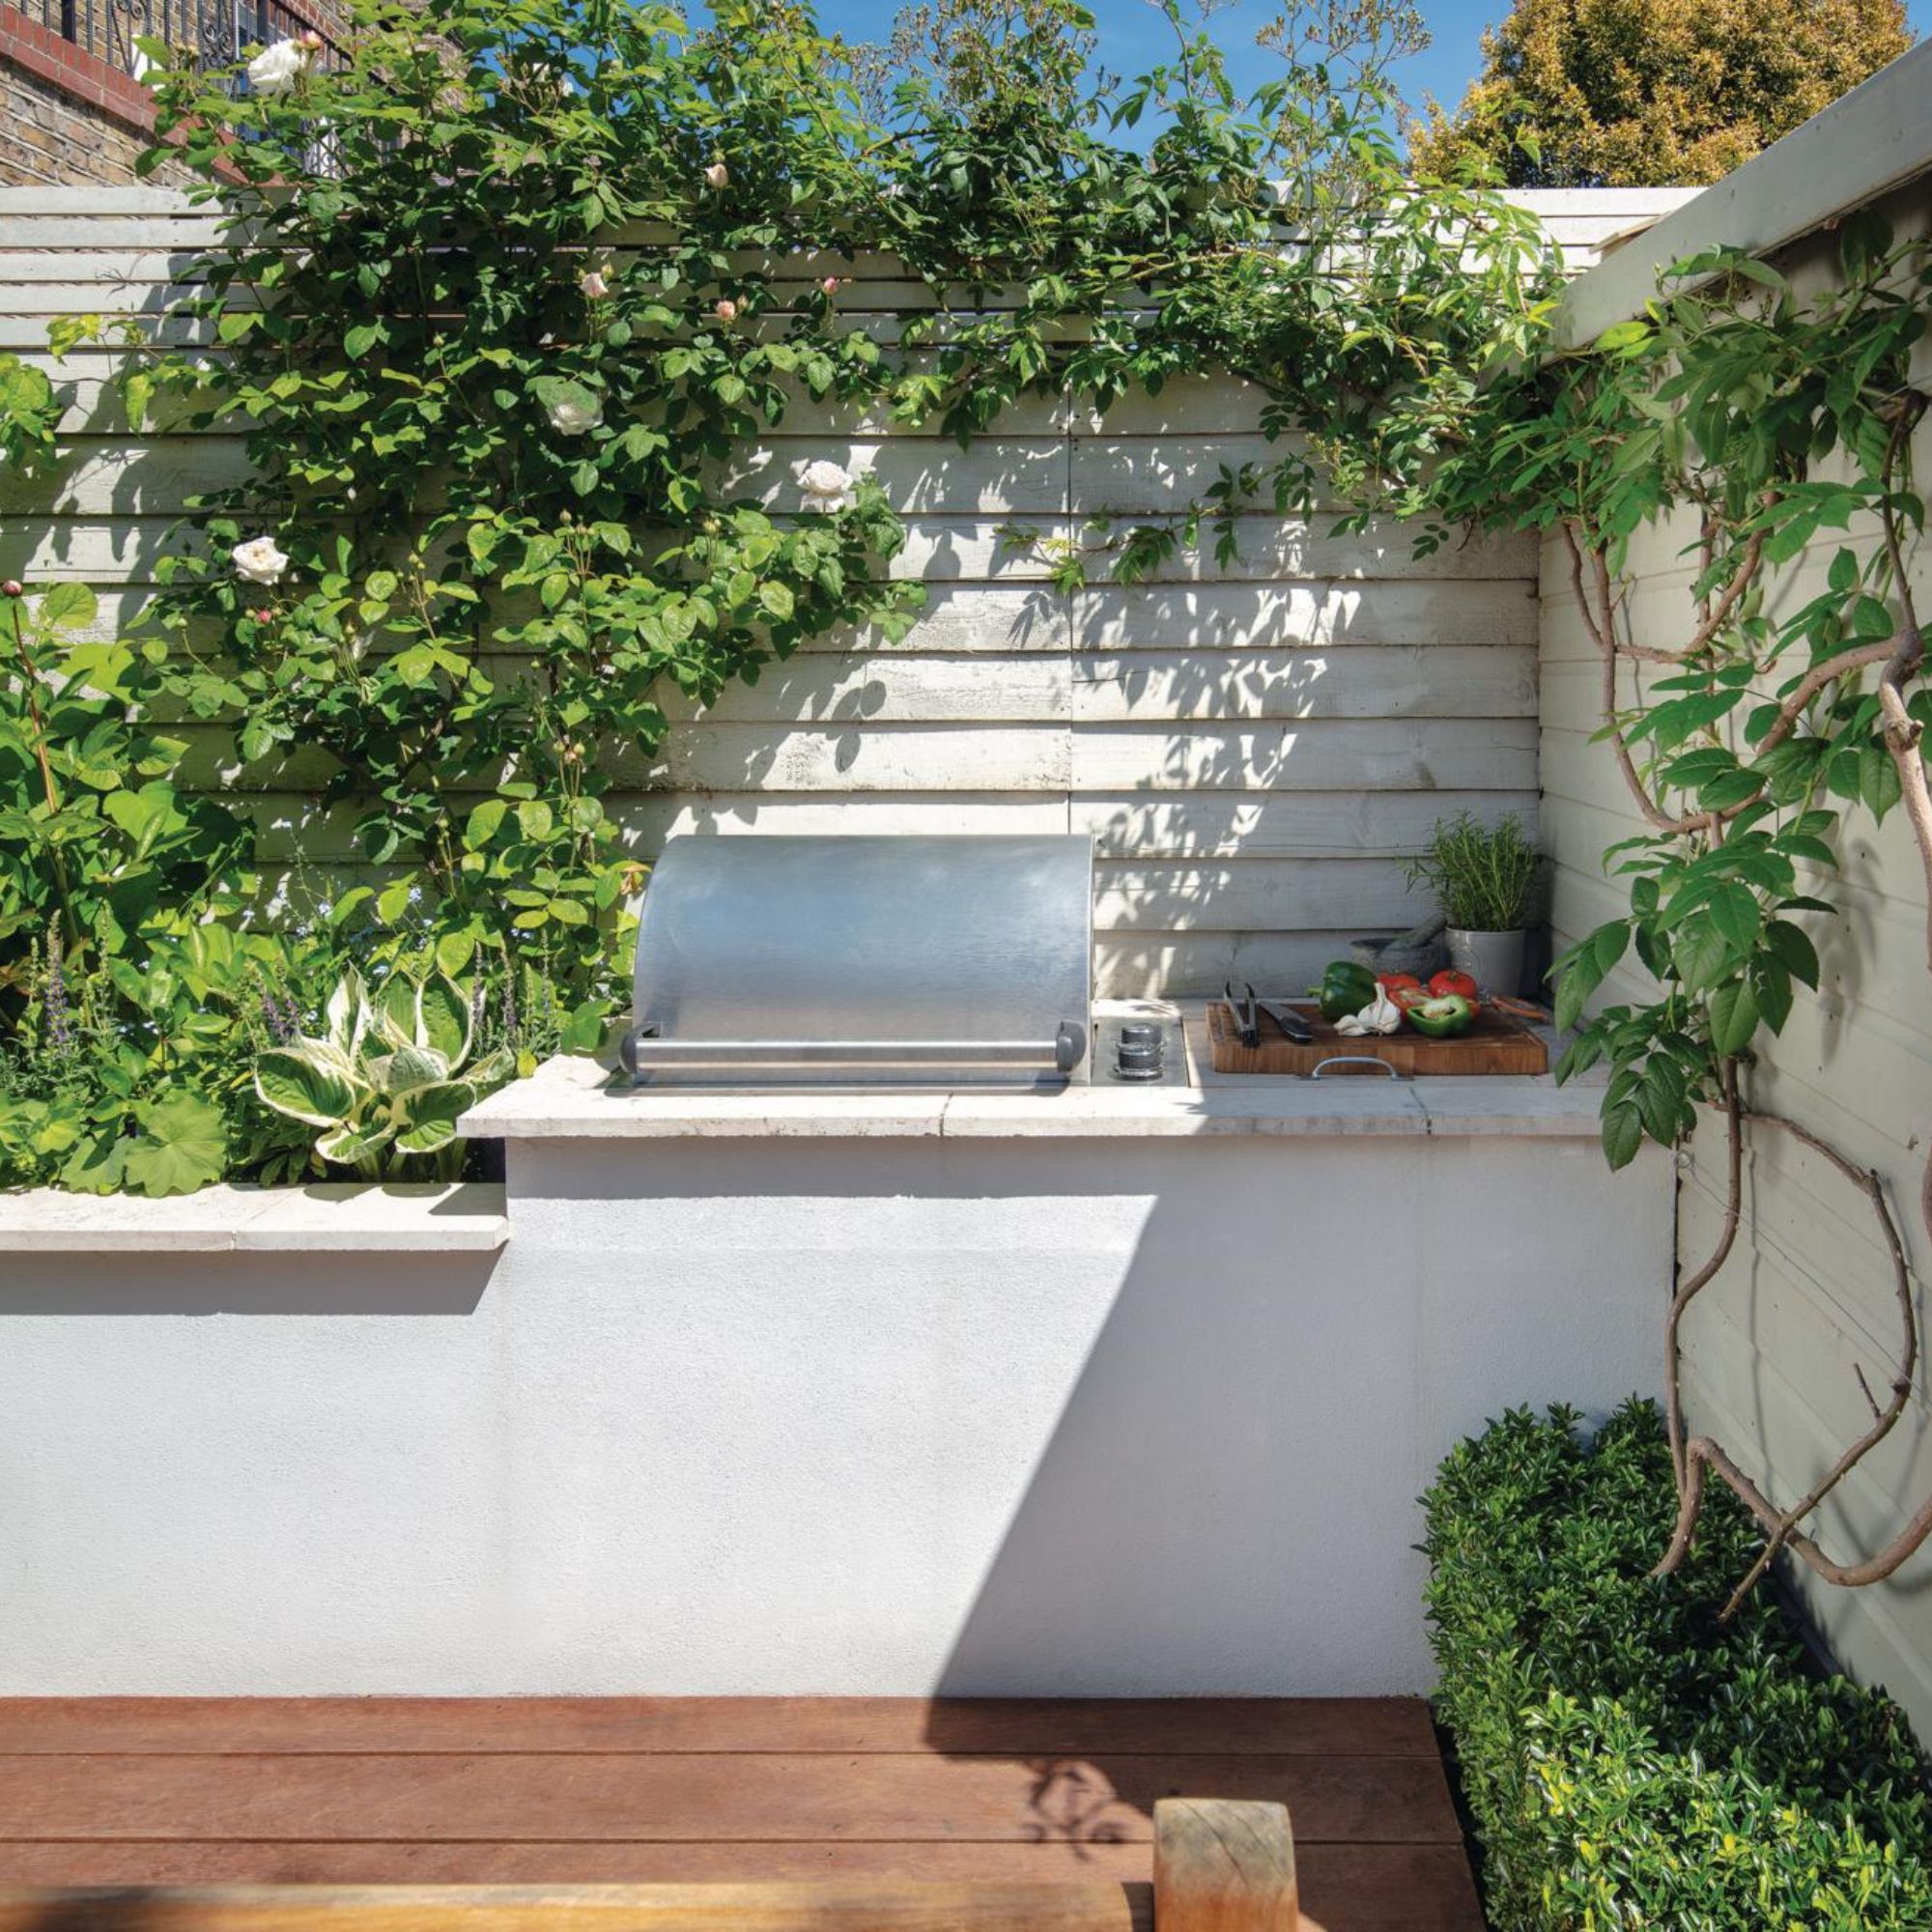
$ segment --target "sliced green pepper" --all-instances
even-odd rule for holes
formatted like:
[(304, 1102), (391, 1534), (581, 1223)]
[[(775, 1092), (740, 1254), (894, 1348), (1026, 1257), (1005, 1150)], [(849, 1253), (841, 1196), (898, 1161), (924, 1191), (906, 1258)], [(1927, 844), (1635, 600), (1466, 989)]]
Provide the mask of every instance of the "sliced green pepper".
[(1378, 988), (1376, 977), (1372, 969), (1355, 961), (1335, 961), (1327, 967), (1319, 985), (1309, 989), (1311, 996), (1318, 1000), (1321, 1016), (1330, 1023), (1360, 1011), (1374, 1001)]
[(1405, 1009), (1405, 1017), (1419, 1032), (1432, 1038), (1459, 1037), (1468, 1032), (1474, 1020), (1475, 1009), (1468, 1000), (1459, 995), (1446, 995), (1410, 1003)]

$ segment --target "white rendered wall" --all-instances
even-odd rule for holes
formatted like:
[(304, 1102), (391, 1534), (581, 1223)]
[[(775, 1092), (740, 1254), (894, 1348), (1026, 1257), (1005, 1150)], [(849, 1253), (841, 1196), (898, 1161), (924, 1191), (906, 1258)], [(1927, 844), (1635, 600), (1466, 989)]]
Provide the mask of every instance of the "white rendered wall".
[(512, 1242), (500, 1257), (13, 1257), (0, 1283), (0, 1692), (774, 1692), (1333, 1693), (1415, 1691), (1429, 1683), (1414, 1499), (1450, 1444), (1511, 1403), (1564, 1400), (1599, 1409), (1657, 1382), (1657, 1320), (1669, 1255), (1669, 1174), (1656, 1157), (1612, 1179), (1591, 1139), (1352, 1138), (535, 1142), (512, 1146)]

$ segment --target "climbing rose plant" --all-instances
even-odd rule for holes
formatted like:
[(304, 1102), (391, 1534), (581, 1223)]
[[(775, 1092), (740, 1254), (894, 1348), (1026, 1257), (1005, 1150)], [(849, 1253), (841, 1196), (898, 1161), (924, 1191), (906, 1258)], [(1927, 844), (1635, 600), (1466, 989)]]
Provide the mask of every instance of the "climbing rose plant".
[[(1103, 412), (1127, 392), (1233, 370), (1262, 390), (1280, 456), (1226, 472), (1200, 501), (1133, 527), (1099, 521), (1049, 554), (1060, 577), (1134, 572), (1208, 531), (1225, 554), (1244, 506), (1311, 503), (1321, 464), (1389, 493), (1415, 485), (1476, 403), (1481, 375), (1534, 349), (1553, 281), (1537, 223), (1471, 180), (1411, 187), (1391, 140), (1387, 61), (1414, 38), (1413, 10), (1378, 0), (1336, 14), (1345, 43), (1279, 34), (1280, 75), (1239, 100), (1208, 38), (1175, 7), (1173, 58), (1124, 87), (1092, 71), (1092, 16), (1068, 0), (952, 0), (908, 11), (884, 53), (828, 40), (802, 7), (731, 3), (699, 29), (675, 9), (590, 0), (437, 0), (423, 9), (357, 0), (334, 46), (308, 35), (206, 71), (149, 42), (162, 137), (153, 159), (197, 170), (224, 234), (164, 316), (58, 326), (52, 347), (128, 341), (122, 394), (130, 421), (244, 431), (250, 474), (199, 499), (163, 558), (164, 592), (103, 688), (97, 615), (23, 583), (15, 673), (0, 712), (0, 1179), (177, 1190), (228, 1175), (277, 1179), (314, 1159), (255, 1098), (258, 1056), (323, 1032), (327, 995), (342, 976), (459, 975), (515, 1063), (597, 1040), (621, 988), (636, 864), (625, 798), (666, 777), (701, 788), (669, 727), (811, 639), (889, 643), (920, 603), (919, 566), (859, 451), (786, 473), (771, 433), (861, 422), (934, 428), (965, 441), (1033, 393)], [(46, 468), (67, 394), (8, 364), (0, 460)], [(918, 289), (896, 318), (854, 318), (846, 287), (874, 249), (895, 255)], [(98, 708), (86, 756), (57, 759), (47, 724)]]
[[(727, 0), (701, 30), (673, 9), (588, 0), (433, 0), (426, 8), (356, 0), (335, 57), (256, 56), (263, 76), (238, 102), (226, 75), (158, 62), (162, 154), (201, 169), (230, 226), (177, 315), (211, 336), (209, 354), (142, 358), (143, 376), (192, 421), (245, 427), (253, 473), (203, 499), (160, 606), (179, 645), (176, 695), (197, 719), (230, 720), (243, 786), (314, 794), (367, 866), (388, 870), (332, 896), (333, 923), (427, 923), (439, 964), (457, 972), (481, 951), (540, 948), (589, 1040), (609, 1004), (639, 871), (612, 803), (650, 781), (670, 723), (817, 637), (897, 638), (923, 593), (892, 565), (907, 537), (863, 463), (774, 464), (772, 432), (855, 412), (968, 439), (1023, 394), (1066, 392), (1096, 409), (1183, 375), (1236, 370), (1266, 390), (1271, 431), (1316, 422), (1333, 454), (1360, 474), (1414, 480), (1473, 399), (1479, 371), (1532, 342), (1549, 289), (1549, 255), (1532, 219), (1474, 185), (1407, 191), (1387, 134), (1378, 10), (1368, 40), (1236, 100), (1210, 42), (1175, 14), (1177, 61), (1123, 91), (1067, 61), (1087, 15), (1056, 0), (993, 11), (999, 59), (949, 21), (929, 47), (914, 15), (890, 75), (818, 30), (805, 8)], [(1246, 502), (1311, 500), (1317, 472), (1298, 440), (1275, 462), (1227, 475), (1206, 503), (1129, 531), (1095, 527), (1054, 557), (1064, 572), (1100, 556), (1131, 572), (1217, 518), (1224, 548)], [(895, 328), (859, 326), (840, 307), (848, 267), (889, 248), (924, 290)], [(1151, 116), (1163, 128), (1146, 154), (1126, 145), (1128, 127)]]

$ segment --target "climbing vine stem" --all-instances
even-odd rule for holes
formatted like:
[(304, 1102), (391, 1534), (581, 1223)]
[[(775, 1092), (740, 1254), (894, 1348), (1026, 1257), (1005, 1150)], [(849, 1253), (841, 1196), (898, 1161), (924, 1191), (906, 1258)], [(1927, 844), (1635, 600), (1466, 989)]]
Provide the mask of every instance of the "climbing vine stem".
[[(1557, 1018), (1577, 1030), (1558, 1075), (1606, 1063), (1603, 1138), (1613, 1165), (1631, 1160), (1646, 1138), (1676, 1149), (1709, 1109), (1722, 1122), (1722, 1212), (1710, 1253), (1682, 1273), (1664, 1320), (1666, 1426), (1679, 1494), (1679, 1522), (1659, 1573), (1675, 1571), (1690, 1548), (1711, 1473), (1739, 1493), (1766, 1534), (1727, 1615), (1785, 1550), (1831, 1583), (1868, 1584), (1892, 1574), (1932, 1532), (1930, 1502), (1876, 1555), (1849, 1565), (1833, 1560), (1801, 1526), (1894, 1429), (1910, 1404), (1920, 1350), (1911, 1260), (1881, 1179), (1809, 1128), (1748, 1098), (1764, 1037), (1783, 1032), (1799, 982), (1816, 988), (1821, 966), (1807, 927), (1828, 916), (1847, 812), (1883, 820), (1901, 805), (1932, 896), (1932, 810), (1921, 741), (1929, 718), (1924, 644), (1910, 570), (1925, 516), (1911, 474), (1911, 440), (1928, 401), (1909, 380), (1932, 288), (1924, 248), (1866, 211), (1845, 221), (1832, 270), (1812, 265), (1813, 291), (1801, 296), (1775, 264), (1717, 254), (1680, 264), (1644, 315), (1605, 331), (1590, 355), (1560, 360), (1553, 407), (1513, 430), (1513, 451), (1466, 458), (1507, 517), (1511, 467), (1561, 458), (1569, 494), (1548, 509), (1561, 534), (1577, 618), (1598, 661), (1599, 727), (1644, 829), (1606, 855), (1614, 875), (1629, 880), (1629, 910), (1593, 929), (1558, 961)], [(1684, 1339), (1691, 1307), (1722, 1271), (1742, 1231), (1747, 1138), (1762, 1130), (1798, 1142), (1861, 1193), (1877, 1222), (1894, 1284), (1900, 1335), (1881, 1401), (1861, 1367), (1854, 1370), (1870, 1421), (1790, 1508), (1773, 1502), (1717, 1439), (1689, 1430), (1684, 1394)], [(1640, 638), (1662, 597), (1638, 592), (1628, 564), (1632, 537), (1694, 520), (1686, 639), (1680, 645)], [(1586, 1008), (1631, 956), (1652, 997)], [(1932, 1164), (1918, 1190), (1924, 1234), (1932, 1241)]]

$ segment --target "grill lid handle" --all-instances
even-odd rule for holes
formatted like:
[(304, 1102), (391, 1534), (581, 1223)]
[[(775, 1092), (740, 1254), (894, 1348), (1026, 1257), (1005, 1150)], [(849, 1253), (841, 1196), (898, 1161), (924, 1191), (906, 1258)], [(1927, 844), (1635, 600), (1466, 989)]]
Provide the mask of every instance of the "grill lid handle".
[(634, 1079), (660, 1067), (685, 1070), (893, 1069), (924, 1069), (1052, 1066), (1061, 1073), (1071, 1073), (1089, 1050), (1087, 1029), (1074, 1021), (1062, 1021), (1052, 1041), (955, 1040), (666, 1040), (654, 1021), (630, 1029), (618, 1048), (621, 1065)]

